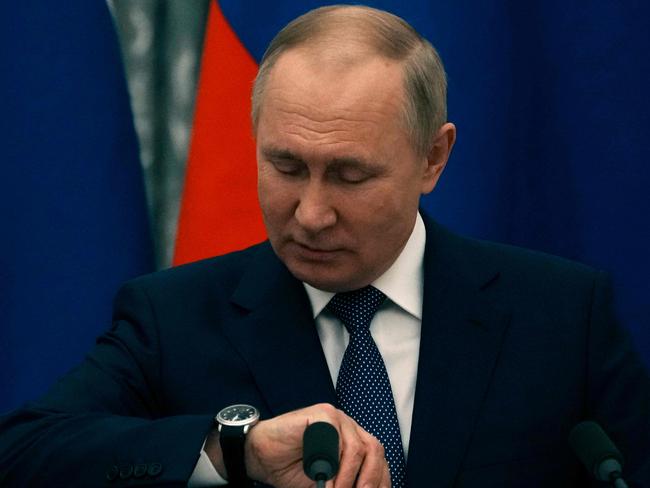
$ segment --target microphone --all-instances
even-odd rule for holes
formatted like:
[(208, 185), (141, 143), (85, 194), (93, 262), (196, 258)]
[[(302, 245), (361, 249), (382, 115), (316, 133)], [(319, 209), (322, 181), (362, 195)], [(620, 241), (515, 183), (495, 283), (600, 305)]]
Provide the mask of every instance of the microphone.
[(317, 482), (317, 486), (321, 487), (325, 487), (325, 481), (332, 479), (337, 473), (339, 465), (339, 436), (337, 430), (330, 424), (326, 422), (316, 422), (306, 427), (303, 437), (303, 466), (305, 474), (311, 479)]
[(627, 485), (623, 479), (621, 474), (623, 462), (623, 456), (597, 422), (589, 421), (583, 421), (573, 428), (569, 436), (569, 442), (574, 451), (586, 467), (594, 476), (597, 480), (612, 483), (617, 488), (627, 488)]

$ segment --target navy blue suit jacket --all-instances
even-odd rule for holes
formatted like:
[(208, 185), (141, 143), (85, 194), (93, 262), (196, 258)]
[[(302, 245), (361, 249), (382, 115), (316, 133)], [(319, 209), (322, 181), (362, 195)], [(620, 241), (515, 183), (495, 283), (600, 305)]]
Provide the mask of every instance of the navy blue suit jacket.
[[(584, 266), (542, 254), (455, 236), (425, 217), (427, 233), (422, 331), (407, 476), (411, 487), (516, 487), (589, 486), (585, 472), (567, 445), (570, 427), (587, 418), (600, 422), (626, 456), (628, 479), (650, 486), (650, 389), (648, 377), (625, 335), (612, 317), (609, 289), (605, 275)], [(243, 402), (258, 406), (265, 418), (320, 402), (337, 402), (304, 288), (276, 257), (267, 242), (247, 250), (142, 277), (123, 286), (116, 299), (113, 325), (83, 362), (53, 387), (45, 397), (3, 418), (0, 424), (0, 478), (8, 486), (138, 486), (183, 486), (191, 474), (214, 414), (225, 405)]]

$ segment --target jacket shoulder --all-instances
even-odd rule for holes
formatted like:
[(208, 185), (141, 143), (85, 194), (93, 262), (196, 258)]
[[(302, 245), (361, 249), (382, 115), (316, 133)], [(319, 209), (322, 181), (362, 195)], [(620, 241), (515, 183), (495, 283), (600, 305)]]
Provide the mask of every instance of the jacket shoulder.
[(590, 288), (596, 279), (603, 279), (606, 273), (584, 264), (544, 252), (496, 242), (459, 235), (429, 219), (425, 221), (427, 228), (427, 248), (430, 253), (437, 256), (436, 263), (445, 261), (445, 265), (455, 273), (461, 273), (468, 276), (474, 276), (481, 280), (498, 275), (515, 286), (527, 284), (537, 289), (562, 284), (562, 288), (572, 284)]
[(135, 288), (144, 289), (148, 294), (179, 297), (189, 294), (197, 295), (203, 293), (218, 294), (229, 294), (236, 287), (245, 271), (257, 256), (273, 253), (269, 243), (266, 241), (242, 250), (173, 267), (137, 277), (124, 283), (120, 290)]

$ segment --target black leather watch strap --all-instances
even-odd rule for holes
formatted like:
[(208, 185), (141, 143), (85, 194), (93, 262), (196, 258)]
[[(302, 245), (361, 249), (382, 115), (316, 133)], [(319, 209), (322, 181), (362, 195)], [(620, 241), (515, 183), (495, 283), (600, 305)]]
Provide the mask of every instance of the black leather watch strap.
[(229, 486), (240, 488), (248, 488), (253, 486), (253, 482), (248, 477), (246, 473), (245, 458), (245, 453), (244, 448), (246, 435), (244, 434), (242, 426), (235, 426), (221, 425), (219, 439), (228, 479)]

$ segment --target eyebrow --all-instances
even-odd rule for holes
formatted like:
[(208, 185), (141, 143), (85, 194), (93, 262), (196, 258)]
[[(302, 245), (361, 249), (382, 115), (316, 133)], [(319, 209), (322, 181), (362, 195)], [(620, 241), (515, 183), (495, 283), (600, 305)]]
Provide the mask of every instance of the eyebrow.
[[(302, 158), (286, 148), (267, 147), (262, 149), (262, 153), (264, 157), (269, 159), (293, 161), (300, 162), (304, 162), (303, 158)], [(361, 158), (349, 156), (351, 157), (335, 157), (328, 161), (328, 166), (333, 169), (349, 166), (358, 167), (362, 169), (370, 170), (373, 166), (369, 163)]]
[(266, 147), (262, 149), (262, 153), (266, 159), (276, 159), (289, 160), (303, 162), (302, 158), (299, 157), (287, 149), (283, 149), (274, 147)]
[(343, 157), (341, 158), (334, 158), (330, 161), (329, 166), (334, 169), (345, 167), (357, 167), (363, 170), (370, 170), (372, 166), (368, 163), (360, 158), (352, 157)]

